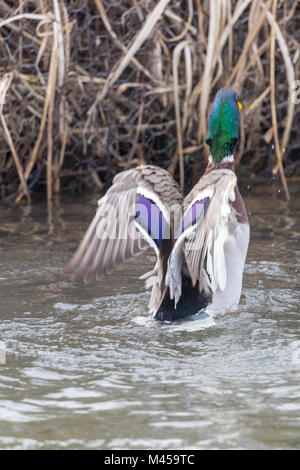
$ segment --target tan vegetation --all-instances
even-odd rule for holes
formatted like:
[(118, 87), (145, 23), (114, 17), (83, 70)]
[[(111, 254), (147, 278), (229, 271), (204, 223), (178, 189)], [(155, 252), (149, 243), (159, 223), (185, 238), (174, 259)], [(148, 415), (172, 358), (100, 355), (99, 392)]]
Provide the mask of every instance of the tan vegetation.
[(165, 167), (178, 178), (182, 187), (191, 184), (203, 170), (208, 158), (208, 149), (205, 144), (206, 122), (210, 104), (217, 89), (223, 87), (235, 88), (244, 105), (241, 122), (241, 135), (236, 158), (237, 167), (242, 163), (248, 175), (280, 175), (288, 199), (289, 195), (285, 174), (296, 176), (300, 174), (299, 153), (300, 142), (299, 107), (295, 87), (299, 78), (299, 2), (286, 0), (184, 0), (180, 1), (164, 0), (88, 0), (32, 0), (18, 1), (0, 0), (0, 119), (1, 123), (0, 182), (3, 197), (19, 202), (25, 196), (30, 202), (30, 194), (46, 185), (48, 200), (63, 190), (87, 187), (102, 190), (117, 171), (148, 161)]

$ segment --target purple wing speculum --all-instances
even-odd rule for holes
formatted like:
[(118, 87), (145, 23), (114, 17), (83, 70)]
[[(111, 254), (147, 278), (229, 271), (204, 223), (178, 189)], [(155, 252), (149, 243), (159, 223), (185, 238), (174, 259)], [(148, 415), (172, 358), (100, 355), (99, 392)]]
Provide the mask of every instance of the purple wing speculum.
[(181, 224), (177, 233), (177, 239), (179, 238), (181, 234), (183, 234), (186, 229), (192, 226), (197, 224), (200, 218), (202, 218), (208, 205), (210, 201), (210, 197), (206, 197), (193, 203), (186, 212), (181, 222)]
[(162, 242), (163, 238), (167, 238), (167, 234), (169, 225), (161, 210), (154, 201), (147, 197), (142, 194), (140, 194), (138, 199), (135, 218), (135, 222), (141, 226), (143, 230), (147, 232), (154, 242), (159, 249)]

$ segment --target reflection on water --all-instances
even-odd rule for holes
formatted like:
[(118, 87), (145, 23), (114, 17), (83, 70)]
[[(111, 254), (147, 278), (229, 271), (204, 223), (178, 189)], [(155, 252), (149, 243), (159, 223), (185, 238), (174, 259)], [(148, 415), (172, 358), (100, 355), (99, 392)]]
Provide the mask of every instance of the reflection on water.
[(238, 311), (213, 319), (203, 313), (176, 324), (157, 324), (147, 313), (149, 296), (138, 276), (147, 271), (155, 258), (150, 252), (125, 265), (116, 273), (97, 284), (73, 284), (58, 271), (71, 256), (94, 213), (95, 203), (83, 200), (61, 204), (54, 212), (54, 232), (48, 235), (46, 208), (43, 204), (36, 205), (28, 217), (18, 208), (0, 207), (1, 302), (0, 309), (0, 341), (5, 342), (6, 364), (0, 366), (0, 448), (35, 448), (178, 449), (300, 448), (300, 365), (299, 242), (300, 214), (296, 209), (300, 199), (295, 188), (291, 188), (293, 200), (289, 206), (267, 186), (251, 186), (251, 191), (244, 190), (251, 223), (251, 242), (245, 271), (243, 293)]

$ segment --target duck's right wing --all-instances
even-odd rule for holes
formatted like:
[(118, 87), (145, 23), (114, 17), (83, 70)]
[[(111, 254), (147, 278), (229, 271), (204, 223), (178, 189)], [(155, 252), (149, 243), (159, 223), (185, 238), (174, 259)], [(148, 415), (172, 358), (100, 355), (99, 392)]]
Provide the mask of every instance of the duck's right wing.
[(203, 176), (186, 198), (184, 202), (186, 208), (177, 235), (173, 249), (168, 261), (168, 268), (166, 278), (166, 284), (170, 290), (170, 298), (175, 300), (175, 306), (181, 295), (181, 283), (182, 269), (184, 265), (194, 287), (199, 280), (199, 290), (205, 289), (207, 293), (212, 293), (218, 289), (224, 290), (227, 281), (226, 276), (226, 266), (224, 254), (224, 244), (228, 235), (229, 216), (230, 212), (229, 200), (233, 201), (235, 197), (234, 189), (236, 184), (236, 176), (233, 171), (226, 169), (217, 169)]
[(103, 198), (98, 201), (99, 208), (79, 247), (64, 271), (72, 273), (72, 280), (82, 279), (87, 282), (93, 279), (99, 280), (106, 274), (110, 273), (119, 265), (151, 246), (157, 255), (163, 239), (170, 230), (170, 206), (175, 203), (182, 204), (182, 196), (178, 186), (172, 177), (166, 170), (150, 165), (144, 165), (118, 174), (115, 178), (112, 185)]

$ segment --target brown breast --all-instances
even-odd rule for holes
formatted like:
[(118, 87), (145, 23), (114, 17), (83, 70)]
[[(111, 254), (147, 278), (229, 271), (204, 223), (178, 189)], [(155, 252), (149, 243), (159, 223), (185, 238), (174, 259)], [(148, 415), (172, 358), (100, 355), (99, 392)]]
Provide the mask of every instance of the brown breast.
[(236, 212), (236, 217), (238, 222), (241, 223), (248, 224), (249, 222), (246, 207), (238, 188), (237, 184), (235, 187), (235, 201), (231, 202), (232, 207), (233, 207)]

